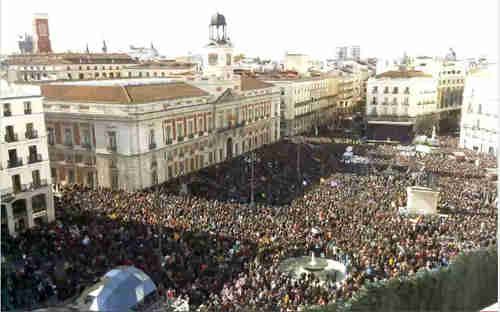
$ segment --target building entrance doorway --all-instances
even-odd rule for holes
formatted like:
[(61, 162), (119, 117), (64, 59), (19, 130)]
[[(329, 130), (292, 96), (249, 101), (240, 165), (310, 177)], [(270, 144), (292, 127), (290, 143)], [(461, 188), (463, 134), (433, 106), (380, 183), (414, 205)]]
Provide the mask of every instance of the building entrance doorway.
[(226, 153), (226, 159), (231, 159), (233, 156), (233, 145), (232, 138), (228, 138), (227, 142)]

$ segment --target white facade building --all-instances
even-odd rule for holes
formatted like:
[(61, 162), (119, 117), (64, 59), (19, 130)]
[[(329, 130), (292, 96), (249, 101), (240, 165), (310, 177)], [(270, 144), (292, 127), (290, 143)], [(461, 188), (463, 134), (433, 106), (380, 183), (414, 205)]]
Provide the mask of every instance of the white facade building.
[(61, 184), (79, 183), (93, 187), (98, 186), (116, 189), (137, 190), (183, 176), (208, 166), (225, 161), (279, 140), (279, 108), (280, 96), (279, 89), (271, 84), (251, 78), (242, 78), (233, 74), (231, 48), (226, 32), (224, 16), (217, 14), (212, 17), (209, 42), (203, 76), (180, 82), (167, 79), (136, 79), (55, 83), (42, 86), (47, 117), (51, 164), (56, 183)]
[(311, 59), (310, 56), (302, 54), (291, 54), (287, 53), (285, 56), (284, 61), (284, 69), (287, 70), (292, 70), (298, 72), (299, 75), (303, 75), (308, 73), (309, 69), (312, 65)]
[[(404, 126), (410, 127), (409, 131), (411, 132), (417, 118), (438, 112), (437, 99), (437, 93), (438, 81), (430, 75), (427, 75), (422, 72), (410, 71), (390, 71), (369, 79), (367, 83), (366, 106), (366, 114), (369, 127), (377, 125)], [(385, 139), (390, 136), (387, 129), (383, 131), (378, 131), (373, 130), (373, 137), (379, 139)], [(409, 139), (410, 135), (401, 133), (392, 134), (393, 139), (396, 135), (401, 135), (403, 140)]]
[(2, 217), (2, 230), (7, 230), (10, 234), (14, 235), (18, 232), (42, 222), (49, 222), (55, 219), (51, 183), (51, 177), (43, 108), (39, 87), (10, 84), (0, 79), (0, 107), (1, 111), (0, 126), (0, 186)]
[(367, 80), (367, 97), (366, 101), (367, 105), (366, 115), (370, 117), (415, 117), (436, 112), (437, 108), (436, 102), (437, 98), (437, 80), (430, 75), (426, 75), (421, 72), (388, 72)]
[(479, 152), (494, 155), (498, 155), (499, 111), (500, 100), (498, 92), (499, 82), (496, 64), (483, 69), (479, 69), (475, 72), (466, 77), (463, 99), (462, 114), (460, 137), (460, 147), (470, 149)]

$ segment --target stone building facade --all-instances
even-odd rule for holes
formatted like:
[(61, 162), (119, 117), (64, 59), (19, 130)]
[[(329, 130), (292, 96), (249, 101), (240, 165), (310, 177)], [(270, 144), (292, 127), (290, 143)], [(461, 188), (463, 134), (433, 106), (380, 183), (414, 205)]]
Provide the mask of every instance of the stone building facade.
[(0, 183), (2, 230), (12, 235), (38, 224), (50, 222), (55, 219), (53, 200), (45, 123), (40, 88), (35, 86), (17, 85), (10, 84), (0, 79)]

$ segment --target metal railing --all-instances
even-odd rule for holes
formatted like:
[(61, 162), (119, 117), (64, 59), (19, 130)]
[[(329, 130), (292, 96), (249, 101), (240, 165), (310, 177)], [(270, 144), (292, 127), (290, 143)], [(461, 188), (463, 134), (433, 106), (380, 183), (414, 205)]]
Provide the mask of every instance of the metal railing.
[(24, 109), (24, 114), (29, 115), (27, 114), (32, 114), (32, 109)]
[(15, 142), (19, 141), (18, 136), (18, 134), (16, 133), (9, 133), (11, 134), (6, 134), (5, 137), (5, 142), (9, 143), (14, 142)]
[(183, 136), (179, 136), (177, 139), (178, 142), (183, 142), (184, 138)]
[(36, 130), (29, 130), (25, 132), (25, 135), (26, 139), (34, 139), (38, 138), (38, 131)]
[(25, 184), (14, 184), (12, 190), (13, 188), (13, 194), (15, 194), (28, 191), (29, 189), (29, 185)]
[(29, 188), (33, 190), (48, 186), (48, 184), (47, 179), (40, 179), (37, 181), (35, 181), (31, 183)]
[(8, 168), (14, 168), (18, 167), (23, 166), (23, 162), (22, 159), (18, 158), (20, 159), (9, 159), (8, 162)]
[(12, 112), (9, 110), (4, 110), (3, 116), (5, 117), (9, 117), (12, 116)]
[(149, 147), (150, 151), (151, 150), (155, 149), (157, 145), (156, 144), (155, 142), (150, 142)]
[(173, 144), (171, 143), (173, 142), (172, 139), (167, 139), (165, 143), (167, 145)]
[(117, 150), (117, 146), (115, 145), (109, 145), (106, 147), (107, 151), (116, 152)]
[(28, 163), (30, 164), (38, 162), (41, 162), (42, 160), (42, 155), (40, 154), (30, 154), (28, 158)]
[(63, 143), (63, 145), (70, 148), (73, 148), (73, 142), (67, 141)]

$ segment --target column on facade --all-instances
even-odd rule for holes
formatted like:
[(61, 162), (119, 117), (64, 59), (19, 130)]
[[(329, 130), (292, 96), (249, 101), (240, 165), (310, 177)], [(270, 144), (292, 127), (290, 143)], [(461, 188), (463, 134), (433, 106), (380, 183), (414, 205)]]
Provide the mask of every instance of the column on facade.
[(7, 220), (8, 231), (11, 235), (15, 236), (15, 221), (13, 213), (12, 205), (10, 204), (5, 204), (6, 208)]
[(32, 201), (32, 197), (28, 197), (26, 200), (26, 208), (28, 220), (28, 228), (32, 228), (34, 225), (33, 214)]
[(48, 195), (47, 193), (48, 198), (46, 198), (46, 206), (47, 216), (48, 222), (51, 222), (55, 220), (55, 212), (53, 196), (53, 192), (51, 187), (49, 187), (48, 190)]

